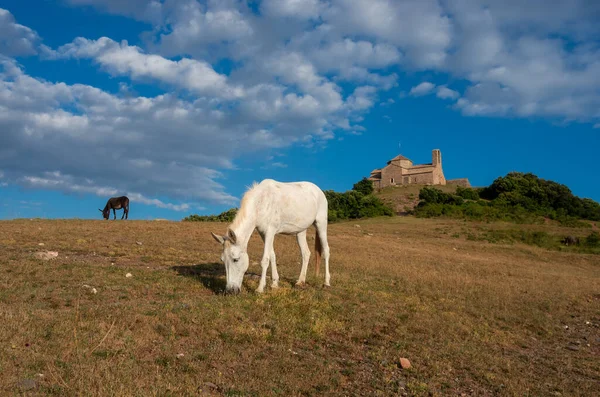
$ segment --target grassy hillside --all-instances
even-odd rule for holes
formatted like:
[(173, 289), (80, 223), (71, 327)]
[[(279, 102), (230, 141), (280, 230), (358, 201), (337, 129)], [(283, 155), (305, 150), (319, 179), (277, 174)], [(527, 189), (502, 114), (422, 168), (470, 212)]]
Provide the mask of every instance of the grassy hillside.
[[(490, 242), (476, 237), (518, 228), (528, 233), (543, 232), (555, 238), (568, 234), (581, 235), (588, 230), (542, 225), (487, 224), (454, 220), (388, 217), (330, 224), (332, 288), (322, 289), (322, 277), (315, 279), (312, 259), (305, 289), (292, 287), (300, 269), (296, 240), (291, 236), (277, 236), (275, 245), (282, 288), (259, 295), (252, 292), (257, 285), (262, 244), (255, 233), (249, 245), (251, 265), (245, 280), (245, 291), (239, 296), (222, 296), (224, 269), (219, 262), (220, 248), (209, 232), (224, 232), (225, 223), (128, 221), (26, 220), (0, 221), (0, 395), (15, 395), (25, 391), (46, 395), (217, 395), (221, 396), (394, 395), (545, 395), (592, 396), (600, 380), (600, 262), (597, 255), (577, 253), (568, 247), (559, 251), (517, 243)], [(35, 258), (34, 253), (40, 250), (58, 251), (58, 257), (47, 262)], [(404, 370), (399, 364), (401, 356), (409, 359), (413, 367)]]
[[(419, 203), (419, 192), (425, 185), (412, 184), (410, 185), (406, 185), (390, 186), (373, 193), (394, 210), (396, 214), (403, 214), (413, 209)], [(457, 185), (436, 185), (435, 187), (446, 193), (450, 193), (455, 194)]]

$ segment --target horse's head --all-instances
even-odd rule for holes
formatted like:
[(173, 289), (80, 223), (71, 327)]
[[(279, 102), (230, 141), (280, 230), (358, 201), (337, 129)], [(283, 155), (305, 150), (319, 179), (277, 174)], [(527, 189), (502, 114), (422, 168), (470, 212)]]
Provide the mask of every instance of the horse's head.
[(108, 209), (104, 211), (100, 209), (99, 210), (102, 214), (104, 219), (106, 220), (109, 219), (110, 211), (109, 209)]
[(227, 282), (226, 283), (226, 292), (231, 293), (238, 294), (241, 288), (244, 275), (249, 266), (249, 258), (247, 252), (240, 244), (233, 230), (229, 229), (226, 236), (220, 236), (211, 232), (213, 238), (223, 246), (223, 251), (221, 258), (225, 266)]

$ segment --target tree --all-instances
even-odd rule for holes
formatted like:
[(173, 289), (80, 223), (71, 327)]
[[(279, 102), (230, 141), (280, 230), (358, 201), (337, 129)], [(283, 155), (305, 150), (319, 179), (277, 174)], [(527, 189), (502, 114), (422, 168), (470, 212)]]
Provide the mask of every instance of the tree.
[(352, 190), (359, 192), (366, 196), (372, 193), (373, 193), (374, 190), (372, 182), (370, 181), (365, 177), (363, 177), (363, 179), (358, 182), (354, 184)]

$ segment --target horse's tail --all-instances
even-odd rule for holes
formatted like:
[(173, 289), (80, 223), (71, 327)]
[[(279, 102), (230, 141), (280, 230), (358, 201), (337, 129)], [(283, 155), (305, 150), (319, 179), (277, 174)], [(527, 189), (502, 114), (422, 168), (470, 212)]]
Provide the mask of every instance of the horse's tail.
[(319, 234), (319, 230), (317, 229), (315, 237), (315, 249), (316, 267), (315, 271), (317, 276), (319, 275), (319, 271), (322, 253), (323, 252), (323, 248), (321, 242), (321, 240)]

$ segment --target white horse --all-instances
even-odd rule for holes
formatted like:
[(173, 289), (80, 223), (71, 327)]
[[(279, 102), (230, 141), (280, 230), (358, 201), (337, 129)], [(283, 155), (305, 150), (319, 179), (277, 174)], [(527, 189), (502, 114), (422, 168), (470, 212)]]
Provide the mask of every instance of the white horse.
[(311, 225), (315, 226), (317, 233), (315, 240), (316, 266), (316, 273), (319, 273), (321, 254), (325, 262), (325, 286), (330, 286), (329, 259), (329, 247), (327, 239), (328, 205), (326, 197), (322, 190), (311, 182), (297, 182), (283, 183), (271, 179), (267, 179), (258, 184), (255, 183), (243, 196), (240, 208), (226, 235), (220, 236), (211, 232), (212, 236), (224, 247), (221, 259), (225, 265), (227, 282), (226, 292), (239, 293), (245, 273), (249, 266), (249, 258), (247, 252), (247, 246), (252, 233), (257, 229), (264, 243), (264, 250), (261, 262), (262, 274), (256, 292), (263, 293), (266, 282), (266, 274), (270, 262), (272, 269), (272, 288), (278, 288), (279, 277), (276, 266), (276, 257), (273, 247), (274, 235), (279, 234), (296, 235), (302, 258), (302, 267), (296, 285), (304, 284), (309, 260), (310, 252), (306, 238), (306, 231)]

